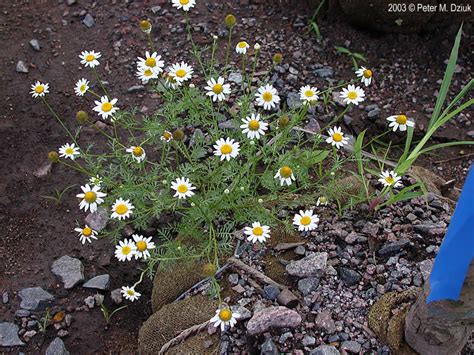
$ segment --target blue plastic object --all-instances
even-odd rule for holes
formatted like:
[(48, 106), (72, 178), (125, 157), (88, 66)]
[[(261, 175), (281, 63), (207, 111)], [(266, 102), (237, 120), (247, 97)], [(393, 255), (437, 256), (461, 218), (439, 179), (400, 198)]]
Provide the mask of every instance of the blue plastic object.
[(460, 295), (464, 280), (471, 262), (474, 257), (474, 166), (471, 166), (470, 171), (467, 177), (460, 197), (456, 207), (446, 234), (434, 263), (430, 278), (430, 293), (427, 299), (427, 303), (442, 300), (458, 300)]

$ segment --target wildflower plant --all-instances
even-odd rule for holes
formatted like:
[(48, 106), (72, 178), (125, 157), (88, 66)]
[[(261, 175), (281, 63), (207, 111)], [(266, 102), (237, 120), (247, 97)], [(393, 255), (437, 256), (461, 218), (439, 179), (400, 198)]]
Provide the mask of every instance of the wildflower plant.
[[(98, 69), (103, 56), (96, 51), (83, 51), (80, 56), (82, 64), (91, 70), (103, 92), (98, 93), (90, 89), (92, 80), (83, 78), (71, 89), (84, 100), (78, 116), (79, 127), (73, 131), (69, 129), (47, 101), (50, 85), (37, 82), (32, 86), (32, 96), (42, 101), (66, 131), (70, 143), (60, 148), (60, 155), (55, 161), (84, 173), (84, 183), (77, 195), (79, 208), (92, 212), (102, 209), (108, 213), (110, 222), (108, 230), (96, 231), (84, 223), (75, 229), (81, 243), (93, 246), (95, 238), (108, 237), (114, 245), (116, 259), (127, 263), (137, 260), (142, 273), (136, 284), (121, 287), (124, 297), (133, 302), (140, 297), (139, 287), (145, 273), (151, 275), (159, 267), (188, 260), (204, 260), (206, 264), (204, 272), (210, 276), (219, 296), (219, 287), (214, 275), (225, 255), (230, 254), (237, 234), (248, 243), (265, 243), (275, 229), (284, 228), (306, 233), (317, 229), (320, 218), (319, 210), (333, 206), (334, 195), (330, 189), (341, 175), (348, 172), (348, 163), (356, 162), (358, 169), (353, 172), (362, 181), (366, 194), (359, 202), (378, 200), (380, 205), (419, 195), (422, 191), (419, 182), (399, 191), (410, 165), (423, 152), (454, 143), (422, 148), (434, 130), (472, 104), (473, 99), (454, 109), (454, 105), (472, 88), (472, 82), (441, 115), (439, 107), (427, 134), (415, 148), (411, 149), (414, 126), (405, 122), (407, 141), (403, 155), (392, 172), (383, 167), (383, 159), (369, 158), (363, 154), (366, 147), (372, 147), (382, 135), (394, 134), (392, 125), (381, 135), (368, 140), (363, 131), (350, 145), (348, 132), (344, 132), (339, 123), (346, 112), (370, 96), (371, 82), (362, 72), (363, 89), (359, 86), (362, 80), (354, 74), (353, 80), (322, 89), (309, 82), (302, 82), (300, 91), (301, 107), (293, 109), (280, 108), (280, 91), (268, 80), (274, 65), (283, 61), (280, 54), (273, 56), (273, 64), (261, 81), (254, 76), (262, 47), (256, 43), (252, 48), (245, 40), (232, 41), (237, 19), (229, 14), (224, 23), (230, 28), (222, 64), (218, 62), (219, 40), (213, 37), (209, 47), (199, 49), (193, 42), (189, 16), (196, 1), (173, 0), (173, 6), (185, 16), (187, 31), (192, 50), (179, 63), (168, 62), (154, 51), (150, 34), (152, 26), (148, 21), (140, 23), (140, 28), (147, 37), (148, 50), (137, 55), (137, 76), (160, 96), (160, 104), (155, 111), (142, 117), (135, 108), (126, 110), (102, 84)], [(301, 126), (307, 117), (309, 109), (320, 103), (319, 97), (330, 97), (335, 90), (347, 105), (318, 133), (307, 136)], [(106, 149), (97, 147), (91, 142), (79, 144), (82, 125), (89, 125), (106, 138), (108, 144)], [(238, 316), (222, 305), (211, 321), (222, 328), (234, 325)], [(241, 62), (241, 85), (234, 85), (228, 79), (230, 55)], [(366, 176), (367, 171), (373, 175), (379, 191), (369, 192)], [(132, 236), (124, 239), (121, 233), (127, 224), (136, 231)], [(282, 209), (290, 209), (295, 213), (289, 218), (277, 217)], [(159, 225), (155, 235), (146, 235), (147, 227)], [(182, 240), (192, 240), (191, 247)], [(449, 68), (456, 59), (450, 58)], [(459, 45), (458, 33), (456, 52)]]

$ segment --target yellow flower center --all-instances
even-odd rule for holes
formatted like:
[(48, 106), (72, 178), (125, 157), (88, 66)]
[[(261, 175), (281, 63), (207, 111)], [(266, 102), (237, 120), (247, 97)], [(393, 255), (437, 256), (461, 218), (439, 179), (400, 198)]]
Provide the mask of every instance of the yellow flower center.
[(36, 85), (35, 92), (39, 94), (40, 94), (44, 92), (44, 86), (42, 85), (38, 85), (37, 87)]
[(335, 132), (337, 133), (334, 133), (332, 137), (333, 141), (337, 142), (341, 142), (343, 139), (343, 135), (341, 133)]
[(322, 195), (319, 199), (320, 203), (324, 204), (325, 203), (327, 202), (327, 198), (323, 196)]
[(150, 22), (146, 20), (141, 20), (143, 21), (140, 21), (139, 25), (141, 29), (145, 31), (145, 30), (149, 30), (151, 28), (151, 24)]
[(310, 98), (314, 96), (314, 92), (312, 90), (308, 90), (305, 92), (305, 96), (309, 98)]
[(386, 184), (392, 185), (395, 181), (395, 179), (391, 176), (389, 176), (385, 178), (385, 181), (388, 183)]
[(189, 0), (180, 0), (180, 4), (183, 5), (187, 5), (189, 2)]
[(292, 174), (292, 169), (290, 167), (286, 166), (285, 166), (280, 169), (280, 175), (285, 178), (290, 178)]
[(232, 146), (229, 144), (224, 144), (221, 148), (221, 150), (220, 148), (222, 154), (230, 154), (232, 151)]
[(137, 241), (136, 246), (138, 251), (142, 252), (147, 249), (147, 243), (144, 241), (142, 240), (138, 242)]
[(213, 87), (212, 90), (214, 93), (219, 94), (223, 92), (223, 86), (220, 84), (216, 83)]
[(177, 191), (180, 193), (185, 193), (189, 190), (188, 189), (187, 185), (183, 184), (182, 184), (177, 187)]
[(117, 208), (115, 209), (116, 213), (120, 214), (121, 215), (125, 214), (128, 210), (128, 208), (125, 204), (121, 204), (115, 207)]
[(130, 246), (126, 246), (122, 247), (122, 254), (124, 255), (128, 255), (131, 251), (132, 250)]
[(232, 316), (232, 312), (230, 310), (226, 308), (227, 309), (222, 309), (219, 313), (219, 317), (222, 321), (226, 322), (230, 320), (231, 320)]
[(93, 54), (88, 54), (85, 59), (86, 59), (87, 62), (90, 62), (94, 60), (95, 58)]
[(268, 92), (264, 92), (262, 96), (263, 100), (267, 102), (270, 102), (271, 101), (273, 96), (272, 93), (271, 93), (267, 91)]
[(260, 127), (260, 123), (256, 120), (250, 120), (248, 124), (248, 128), (253, 131), (255, 131), (259, 129)]
[(66, 147), (65, 153), (69, 155), (73, 154), (74, 153), (74, 149), (70, 147), (68, 147), (67, 149)]
[(163, 133), (163, 138), (166, 140), (170, 140), (172, 137), (172, 133), (167, 131)]
[(309, 225), (311, 222), (311, 218), (308, 216), (303, 216), (300, 221), (301, 224), (305, 226)]
[(135, 292), (133, 290), (129, 289), (128, 291), (127, 289), (127, 294), (131, 296), (134, 296), (135, 294)]
[(245, 42), (239, 42), (238, 45), (238, 47), (242, 49), (247, 47), (247, 43)]
[(88, 227), (84, 227), (86, 228), (83, 228), (82, 233), (83, 236), (87, 237), (91, 236), (93, 231), (92, 230), (92, 229)]
[(348, 91), (347, 97), (352, 100), (356, 99), (358, 96), (356, 92), (354, 91), (350, 91), (349, 93)]
[(372, 76), (372, 71), (368, 69), (367, 69), (363, 71), (363, 76), (366, 78), (371, 78)]
[(168, 74), (167, 76), (167, 80), (171, 83), (175, 83), (176, 81), (174, 77), (172, 75)]
[(80, 91), (83, 92), (86, 90), (86, 85), (84, 84), (80, 86)]
[(113, 106), (110, 102), (106, 102), (102, 104), (102, 109), (104, 112), (108, 112), (112, 110)]
[(139, 157), (142, 156), (143, 152), (144, 152), (143, 148), (139, 147), (135, 147), (132, 152), (135, 157)]
[(405, 125), (407, 123), (407, 119), (406, 115), (398, 115), (396, 118), (396, 122), (401, 125)]
[(96, 201), (96, 193), (92, 191), (89, 191), (84, 194), (84, 200), (88, 202), (88, 203), (92, 203)]
[(186, 75), (186, 71), (184, 69), (180, 69), (176, 71), (176, 76), (180, 78), (182, 78)]
[(148, 69), (146, 69), (143, 74), (148, 77), (153, 75), (153, 74), (152, 70)]
[(146, 59), (145, 64), (146, 66), (151, 67), (155, 67), (156, 65), (156, 60), (154, 58), (150, 57)]
[(259, 236), (263, 235), (263, 231), (264, 232), (262, 227), (254, 227), (252, 231), (254, 235)]

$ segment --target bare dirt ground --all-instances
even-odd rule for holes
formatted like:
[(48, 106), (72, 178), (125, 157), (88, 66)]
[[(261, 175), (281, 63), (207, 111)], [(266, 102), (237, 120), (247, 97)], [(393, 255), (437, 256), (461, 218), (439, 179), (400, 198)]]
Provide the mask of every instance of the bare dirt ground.
[[(79, 287), (67, 292), (50, 271), (51, 262), (64, 255), (79, 257), (86, 268), (86, 278), (106, 272), (112, 276), (112, 290), (135, 278), (134, 271), (120, 265), (112, 256), (111, 243), (105, 239), (83, 247), (73, 230), (77, 221), (82, 222), (83, 216), (78, 209), (74, 188), (68, 191), (59, 205), (41, 197), (84, 181), (80, 174), (61, 166), (54, 166), (51, 174), (43, 180), (31, 174), (45, 161), (47, 153), (65, 143), (66, 135), (42, 104), (29, 94), (31, 84), (37, 79), (50, 83), (49, 100), (71, 128), (75, 126), (75, 112), (80, 109), (90, 109), (92, 102), (75, 97), (73, 87), (76, 80), (83, 76), (93, 78), (79, 63), (78, 56), (82, 50), (95, 49), (104, 54), (100, 71), (124, 109), (136, 106), (143, 112), (152, 111), (158, 104), (157, 100), (142, 93), (127, 93), (128, 87), (139, 84), (133, 74), (135, 57), (143, 54), (147, 44), (137, 26), (139, 19), (148, 18), (154, 22), (153, 36), (157, 50), (167, 62), (188, 58), (182, 15), (161, 1), (105, 1), (101, 2), (79, 1), (71, 6), (57, 0), (39, 1), (1, 1), (0, 6), (0, 38), (3, 44), (0, 59), (3, 87), (0, 94), (0, 208), (0, 292), (9, 292), (10, 302), (0, 305), (2, 320), (13, 321), (19, 302), (16, 293), (24, 287), (40, 286), (55, 294), (57, 307), (71, 312), (93, 293)], [(380, 121), (395, 111), (407, 112), (422, 125), (427, 120), (453, 42), (456, 26), (429, 33), (406, 35), (373, 34), (355, 29), (339, 18), (329, 17), (319, 20), (324, 39), (321, 44), (298, 23), (304, 21), (304, 11), (272, 4), (249, 4), (245, 1), (211, 2), (200, 1), (196, 11), (191, 12), (192, 23), (197, 27), (198, 43), (209, 43), (210, 33), (219, 34), (224, 28), (222, 18), (231, 11), (240, 19), (235, 37), (260, 42), (269, 61), (274, 52), (282, 52), (290, 65), (298, 69), (302, 77), (308, 71), (310, 78), (299, 77), (296, 87), (312, 80), (322, 87), (325, 82), (311, 73), (310, 67), (316, 62), (335, 68), (337, 79), (352, 76), (348, 60), (334, 52), (333, 46), (350, 42), (350, 48), (366, 55), (376, 74), (375, 94), (369, 103), (379, 103), (381, 108)], [(64, 341), (70, 353), (133, 353), (136, 349), (138, 328), (150, 313), (148, 293), (139, 302), (117, 314), (107, 326), (98, 308), (85, 312), (73, 312), (73, 322)], [(460, 187), (470, 164), (472, 148), (454, 148), (423, 159), (421, 163), (448, 179), (454, 178)], [(467, 24), (461, 47), (458, 72), (454, 79), (454, 88), (458, 91), (472, 72), (474, 41), (472, 26)], [(472, 112), (458, 118), (436, 137), (438, 142), (454, 139), (468, 139), (468, 132), (473, 131)], [(43, 351), (56, 334), (55, 329), (49, 329), (45, 337), (37, 334), (22, 351), (29, 353)], [(370, 125), (363, 109), (351, 113), (354, 128)], [(15, 66), (20, 59), (28, 65), (29, 73), (16, 73)], [(93, 16), (95, 23), (90, 29), (81, 22), (87, 13)], [(33, 38), (37, 38), (42, 48), (35, 52), (28, 43)], [(155, 14), (150, 8), (161, 5)], [(388, 101), (391, 108), (383, 108)]]

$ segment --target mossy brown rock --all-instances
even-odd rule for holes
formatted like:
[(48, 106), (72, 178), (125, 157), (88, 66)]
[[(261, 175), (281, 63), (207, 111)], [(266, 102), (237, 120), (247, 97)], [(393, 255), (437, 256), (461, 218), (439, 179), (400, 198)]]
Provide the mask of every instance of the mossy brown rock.
[[(218, 306), (217, 302), (203, 295), (199, 295), (174, 303), (165, 305), (152, 315), (149, 318), (140, 329), (138, 342), (140, 354), (158, 354), (162, 346), (175, 337), (182, 331), (195, 325), (200, 324), (210, 319), (215, 314), (215, 310)], [(205, 342), (207, 333), (204, 331), (190, 337), (180, 344), (170, 349), (167, 353), (174, 354), (210, 354), (210, 348), (205, 348)], [(217, 338), (214, 338), (213, 344), (218, 344)]]

